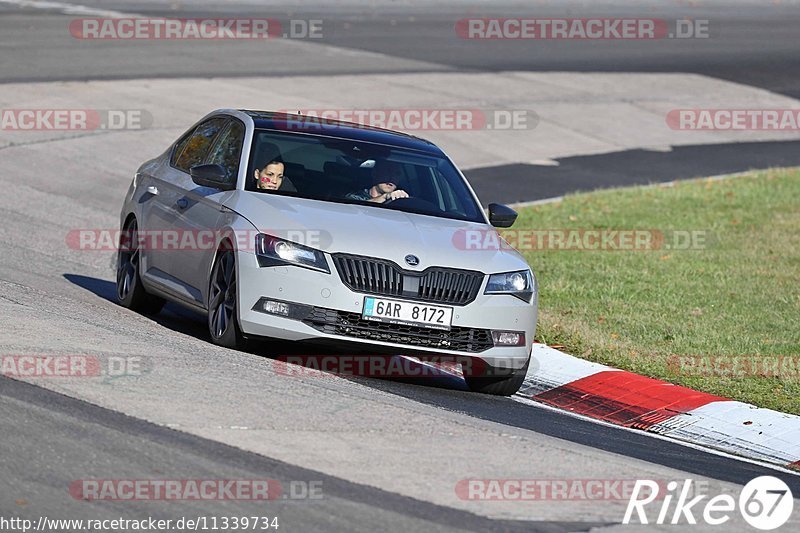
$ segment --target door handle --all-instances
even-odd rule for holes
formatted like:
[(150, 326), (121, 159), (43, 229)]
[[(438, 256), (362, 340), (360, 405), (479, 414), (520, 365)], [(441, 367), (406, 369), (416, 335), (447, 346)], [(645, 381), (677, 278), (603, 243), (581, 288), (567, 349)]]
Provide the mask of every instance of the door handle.
[(181, 198), (176, 201), (176, 203), (177, 207), (181, 209), (185, 209), (188, 207), (189, 203), (187, 199), (185, 198)]
[(149, 186), (148, 186), (146, 190), (147, 192), (148, 193), (152, 195), (158, 195), (159, 193), (158, 188), (155, 186), (151, 186), (153, 185)]

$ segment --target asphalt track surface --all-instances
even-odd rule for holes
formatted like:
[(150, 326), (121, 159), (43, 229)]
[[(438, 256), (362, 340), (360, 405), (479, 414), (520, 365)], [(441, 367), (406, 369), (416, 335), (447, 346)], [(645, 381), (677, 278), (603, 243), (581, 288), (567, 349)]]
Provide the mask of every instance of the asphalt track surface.
[[(390, 57), (430, 63), (439, 70), (501, 71), (506, 70), (594, 72), (692, 72), (756, 86), (800, 98), (800, 56), (795, 32), (800, 22), (800, 9), (795, 1), (772, 2), (714, 1), (574, 2), (401, 2), (336, 1), (292, 3), (247, 1), (221, 2), (199, 1), (174, 3), (91, 0), (74, 4), (132, 13), (165, 17), (271, 17), (285, 21), (291, 18), (323, 20), (323, 36), (306, 42), (384, 53)], [(251, 76), (266, 73), (278, 75), (327, 75), (320, 65), (266, 52), (261, 42), (189, 43), (178, 47), (162, 41), (134, 47), (117, 42), (97, 51), (78, 40), (65, 39), (63, 24), (54, 24), (60, 10), (47, 10), (32, 17), (29, 10), (3, 5), (3, 34), (17, 32), (22, 38), (12, 44), (13, 57), (4, 53), (0, 81), (15, 81), (152, 77)], [(455, 37), (454, 22), (467, 17), (568, 17), (579, 15), (583, 17), (649, 17), (670, 20), (686, 18), (710, 20), (710, 38), (698, 44), (698, 40), (606, 41), (581, 43), (558, 41), (471, 41)], [(337, 72), (354, 74), (373, 67), (355, 62), (331, 65)]]
[[(324, 21), (322, 38), (302, 40), (303, 44), (317, 45), (319, 53), (301, 53), (294, 47), (265, 46), (258, 42), (109, 42), (106, 46), (71, 38), (66, 30), (63, 9), (46, 9), (32, 16), (29, 10), (0, 3), (3, 54), (0, 58), (0, 82), (63, 80), (272, 76), (276, 77), (419, 72), (588, 72), (693, 73), (758, 88), (794, 98), (800, 97), (800, 52), (795, 30), (800, 24), (800, 7), (794, 0), (770, 3), (741, 1), (669, 2), (507, 2), (377, 3), (365, 1), (304, 3), (242, 1), (236, 2), (126, 2), (94, 0), (79, 5), (157, 17), (269, 17), (284, 21), (295, 19)], [(643, 154), (625, 151), (601, 155), (581, 154), (562, 162), (557, 170), (528, 164), (488, 165), (467, 172), (478, 192), (485, 200), (511, 202), (543, 199), (575, 191), (723, 174), (773, 166), (800, 165), (800, 143), (793, 140), (753, 143), (701, 144), (667, 154)], [(456, 37), (453, 21), (470, 17), (571, 17), (577, 14), (583, 17), (649, 17), (667, 20), (708, 19), (710, 38), (621, 41), (473, 41)], [(323, 51), (326, 46), (381, 54), (380, 58), (332, 57)], [(516, 192), (512, 197), (499, 193), (495, 184), (498, 175)]]
[[(457, 481), (468, 478), (599, 479), (692, 479), (709, 481), (721, 490), (732, 490), (758, 475), (778, 475), (800, 495), (799, 476), (506, 399), (469, 394), (453, 379), (414, 383), (367, 379), (291, 379), (276, 373), (268, 356), (276, 354), (275, 346), (261, 346), (250, 352), (233, 352), (211, 346), (202, 319), (170, 306), (153, 321), (115, 306), (108, 254), (73, 254), (63, 250), (63, 227), (113, 226), (126, 181), (102, 172), (116, 164), (111, 150), (91, 154), (97, 180), (80, 184), (47, 161), (47, 149), (18, 146), (13, 158), (29, 158), (37, 173), (21, 184), (19, 168), (3, 162), (2, 183), (18, 193), (0, 198), (0, 351), (5, 354), (89, 354), (145, 357), (152, 368), (146, 375), (115, 380), (37, 380), (27, 384), (0, 377), (0, 439), (2, 443), (0, 516), (71, 518), (278, 515), (284, 531), (337, 530), (475, 530), (579, 531), (614, 527), (622, 518), (625, 502), (480, 502), (460, 500), (453, 492)], [(138, 44), (111, 43), (98, 49), (64, 35), (69, 16), (61, 8), (33, 9), (0, 3), (0, 82), (33, 83), (67, 80), (274, 76), (318, 76), (375, 73), (533, 71), (694, 72), (797, 98), (800, 54), (796, 31), (800, 10), (795, 3), (761, 4), (743, 2), (722, 10), (717, 4), (647, 3), (641, 16), (708, 16), (720, 31), (706, 48), (693, 43), (605, 43), (587, 48), (555, 43), (500, 43), (479, 47), (452, 37), (452, 20), (469, 16), (519, 16), (531, 9), (524, 4), (465, 5), (458, 3), (380, 5), (358, 2), (269, 8), (269, 15), (331, 20), (333, 30), (319, 46), (380, 52), (376, 57), (308, 53), (309, 47), (284, 47), (280, 54), (266, 53), (251, 43)], [(682, 147), (668, 153), (636, 150), (562, 158), (559, 166), (535, 168), (542, 178), (523, 200), (557, 196), (572, 191), (799, 163), (795, 140)], [(271, 478), (283, 483), (317, 481), (324, 487), (322, 500), (273, 501), (260, 508), (249, 502), (79, 502), (66, 491), (71, 481), (88, 478), (231, 479)], [(185, 2), (166, 10), (157, 2), (82, 2), (107, 9), (158, 16), (264, 16), (252, 3)], [(543, 3), (537, 16), (574, 14), (634, 16), (623, 3), (560, 6)], [(469, 171), (482, 197), (481, 182), (501, 173), (511, 187), (525, 190), (529, 165), (506, 164)], [(52, 153), (54, 163), (91, 152)], [(483, 187), (488, 195), (498, 188), (488, 181)]]

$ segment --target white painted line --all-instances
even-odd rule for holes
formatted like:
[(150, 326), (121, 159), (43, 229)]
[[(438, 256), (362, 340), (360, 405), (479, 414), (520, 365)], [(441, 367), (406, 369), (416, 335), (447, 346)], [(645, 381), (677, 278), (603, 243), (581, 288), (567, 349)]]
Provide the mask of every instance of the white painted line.
[(647, 432), (640, 430), (619, 425), (555, 407), (521, 396), (511, 396), (513, 400), (533, 407), (551, 411), (603, 426), (646, 436), (655, 439), (665, 441), (718, 456), (760, 466), (783, 473), (796, 476), (800, 476), (800, 472), (788, 469), (775, 464), (733, 454), (720, 450), (706, 447), (706, 446), (660, 434)]
[(800, 460), (800, 417), (767, 409), (736, 401), (713, 402), (650, 427), (648, 431), (700, 443), (710, 447), (723, 448), (776, 463), (788, 464)]
[[(644, 430), (626, 427), (603, 421), (598, 421), (608, 425), (632, 431), (665, 437), (678, 442), (688, 443), (705, 450), (713, 450), (758, 462), (784, 467), (800, 460), (800, 416), (783, 413), (731, 400), (711, 402), (688, 412), (677, 414)], [(578, 358), (542, 344), (534, 344), (532, 352), (536, 364), (532, 365), (516, 399), (525, 399), (540, 405), (532, 397), (599, 372), (619, 370)], [(560, 412), (576, 414), (556, 407), (551, 407)], [(579, 415), (590, 420), (596, 419)]]
[[(773, 411), (734, 401), (713, 402), (685, 414), (678, 415), (645, 431), (616, 424), (539, 402), (529, 397), (598, 372), (619, 370), (608, 366), (583, 360), (542, 344), (535, 343), (532, 352), (543, 362), (540, 368), (532, 367), (519, 392), (510, 398), (520, 403), (577, 418), (588, 422), (669, 442), (714, 455), (761, 466), (779, 472), (800, 476), (800, 472), (783, 467), (800, 458), (800, 425), (788, 432), (761, 439), (764, 443), (758, 444), (759, 438), (770, 425), (787, 419), (800, 421), (800, 417)], [(775, 441), (779, 436), (782, 452), (769, 447), (768, 443)], [(454, 377), (463, 377), (436, 366), (445, 374)], [(760, 419), (759, 423), (743, 424), (752, 419)], [(426, 364), (413, 357), (403, 356), (410, 360)], [(737, 433), (745, 435), (739, 438), (735, 437)], [(732, 453), (725, 448), (739, 452)]]
[[(521, 390), (510, 399), (523, 404), (573, 417), (595, 424), (625, 431), (676, 444), (718, 456), (760, 466), (784, 473), (800, 476), (800, 472), (783, 467), (800, 457), (800, 425), (788, 432), (764, 439), (763, 446), (756, 445), (764, 430), (774, 423), (790, 420), (800, 422), (800, 417), (756, 407), (751, 405), (733, 401), (713, 402), (685, 414), (678, 415), (645, 431), (616, 424), (538, 402), (530, 396), (603, 371), (620, 371), (614, 368), (580, 359), (543, 344), (535, 343), (531, 352), (543, 361), (540, 368), (531, 367)], [(431, 365), (411, 356), (400, 356), (407, 359), (439, 370), (446, 376), (464, 378), (436, 365)], [(722, 442), (733, 440), (737, 433), (741, 434), (738, 445), (730, 445), (726, 447), (748, 455), (733, 454), (720, 447)], [(779, 437), (783, 452), (778, 452), (765, 445)], [(723, 427), (715, 432), (714, 420)], [(752, 419), (753, 423), (749, 425), (743, 423)]]

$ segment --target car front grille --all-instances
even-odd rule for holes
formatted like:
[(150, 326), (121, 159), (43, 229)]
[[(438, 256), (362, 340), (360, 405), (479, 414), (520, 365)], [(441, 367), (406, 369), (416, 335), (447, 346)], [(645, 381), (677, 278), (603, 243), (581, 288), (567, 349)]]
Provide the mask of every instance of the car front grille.
[(361, 314), (318, 307), (314, 307), (302, 321), (308, 325), (324, 333), (356, 338), (395, 343), (413, 346), (475, 353), (482, 352), (494, 346), (490, 330), (455, 326), (448, 331), (442, 331), (416, 326), (369, 321), (362, 318)]
[(410, 271), (402, 269), (396, 264), (387, 260), (343, 254), (333, 254), (334, 263), (343, 283), (353, 291), (376, 295), (400, 297), (407, 299), (455, 305), (466, 305), (475, 299), (482, 284), (484, 276), (481, 272), (440, 267), (430, 267), (421, 272)]

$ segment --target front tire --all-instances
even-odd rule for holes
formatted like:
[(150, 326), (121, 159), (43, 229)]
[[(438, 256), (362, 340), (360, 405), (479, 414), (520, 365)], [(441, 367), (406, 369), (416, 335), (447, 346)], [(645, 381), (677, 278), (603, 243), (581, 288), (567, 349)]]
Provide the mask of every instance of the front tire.
[(141, 256), (138, 244), (138, 225), (135, 218), (129, 221), (125, 227), (123, 234), (127, 239), (127, 243), (120, 242), (117, 255), (117, 274), (116, 278), (117, 300), (122, 306), (143, 314), (155, 315), (165, 306), (165, 300), (157, 296), (148, 294), (143, 285), (140, 276), (140, 260)]
[[(510, 396), (514, 394), (519, 390), (523, 383), (529, 367), (531, 357), (530, 355), (523, 368), (514, 371), (510, 376), (503, 378), (480, 376), (470, 376), (465, 373), (464, 378), (470, 391), (493, 395), (504, 396)], [(486, 368), (491, 371), (491, 366)]]
[(208, 327), (213, 342), (218, 345), (234, 349), (244, 349), (245, 341), (238, 324), (237, 285), (235, 254), (232, 250), (220, 250), (212, 270), (208, 294)]

